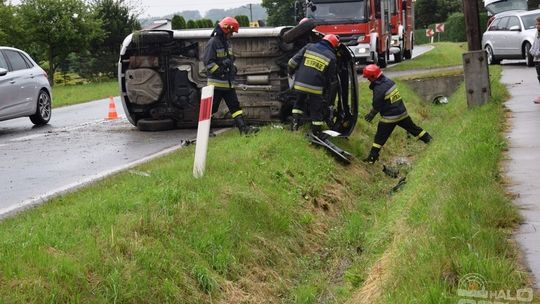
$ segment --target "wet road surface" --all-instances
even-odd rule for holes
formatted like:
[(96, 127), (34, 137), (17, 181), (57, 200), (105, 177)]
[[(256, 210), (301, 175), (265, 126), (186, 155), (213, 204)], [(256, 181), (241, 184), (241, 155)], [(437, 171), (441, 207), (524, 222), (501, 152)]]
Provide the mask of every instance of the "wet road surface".
[(116, 99), (116, 108), (120, 118), (115, 120), (104, 120), (108, 112), (109, 99), (97, 101), (53, 110), (52, 118), (49, 124), (35, 129), (28, 118), (23, 118), (0, 122), (0, 216), (11, 213), (15, 210), (39, 203), (56, 194), (74, 189), (91, 181), (111, 174), (134, 164), (144, 161), (158, 153), (163, 153), (180, 147), (181, 141), (195, 138), (197, 130), (176, 130), (160, 132), (140, 132), (126, 120), (119, 99)]

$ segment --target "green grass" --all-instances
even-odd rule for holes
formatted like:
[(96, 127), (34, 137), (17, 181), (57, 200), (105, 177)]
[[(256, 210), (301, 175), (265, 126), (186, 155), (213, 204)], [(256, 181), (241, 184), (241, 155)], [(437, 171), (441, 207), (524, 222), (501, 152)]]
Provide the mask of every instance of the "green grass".
[(403, 62), (398, 65), (388, 68), (387, 71), (401, 71), (415, 69), (429, 69), (461, 65), (463, 64), (462, 59), (462, 54), (467, 51), (467, 43), (459, 43), (441, 42), (439, 43), (433, 43), (434, 49), (415, 58)]
[[(492, 70), (493, 102), (475, 110), (467, 110), (462, 86), (447, 105), (436, 106), (422, 102), (420, 97), (398, 81), (402, 95), (413, 120), (433, 134), (434, 142), (428, 146), (407, 137), (403, 130), (397, 129), (382, 151), (381, 163), (392, 164), (396, 158), (408, 158), (411, 164), (400, 167), (409, 182), (397, 193), (389, 191), (398, 181), (383, 175), (381, 164), (371, 165), (356, 163), (347, 167), (339, 165), (322, 150), (309, 145), (302, 134), (268, 127), (255, 137), (241, 137), (236, 131), (211, 139), (205, 176), (201, 179), (192, 178), (193, 146), (72, 193), (0, 222), (0, 302), (11, 303), (258, 303), (362, 303), (358, 299), (373, 303), (456, 303), (458, 277), (474, 271), (488, 279), (490, 289), (513, 289), (526, 285), (526, 276), (516, 261), (516, 251), (507, 240), (519, 218), (500, 182), (498, 165), (506, 144), (501, 134), (504, 113), (501, 103), (507, 94), (498, 82), (500, 66)], [(340, 142), (358, 157), (366, 156), (376, 127), (361, 120), (350, 140)], [(361, 114), (368, 112), (370, 95), (364, 82), (361, 87)]]
[(53, 88), (53, 107), (59, 107), (76, 104), (106, 98), (110, 96), (118, 96), (119, 92), (118, 83), (115, 79), (114, 81), (76, 85), (70, 85), (66, 86), (60, 85), (55, 85)]
[[(407, 176), (408, 182), (403, 191), (391, 198), (384, 197), (374, 203), (386, 206), (384, 213), (374, 219), (367, 225), (358, 220), (342, 230), (342, 234), (355, 234), (360, 230), (365, 242), (366, 255), (349, 269), (348, 276), (352, 286), (362, 286), (381, 303), (458, 303), (457, 291), (459, 278), (470, 273), (479, 273), (488, 281), (487, 290), (515, 290), (527, 285), (527, 275), (517, 261), (517, 252), (508, 240), (519, 221), (516, 209), (506, 195), (499, 172), (499, 163), (506, 144), (501, 134), (504, 126), (504, 110), (501, 103), (508, 96), (505, 89), (499, 82), (501, 67), (494, 67), (491, 72), (492, 102), (482, 107), (468, 111), (463, 86), (451, 97), (448, 105), (429, 108), (431, 120), (425, 125), (436, 138), (427, 151), (422, 152)], [(376, 273), (381, 265), (384, 269), (378, 275), (384, 278), (373, 287), (366, 283), (370, 274)], [(362, 206), (352, 218), (361, 218), (366, 209)], [(366, 294), (357, 291), (356, 299), (366, 298)]]

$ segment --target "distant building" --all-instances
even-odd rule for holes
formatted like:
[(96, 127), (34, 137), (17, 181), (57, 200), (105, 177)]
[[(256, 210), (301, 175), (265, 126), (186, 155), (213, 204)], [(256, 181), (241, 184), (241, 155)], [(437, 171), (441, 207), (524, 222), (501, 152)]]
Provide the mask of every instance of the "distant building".
[(172, 28), (172, 26), (171, 19), (158, 19), (160, 20), (156, 20), (152, 23), (144, 28), (146, 30), (171, 30)]

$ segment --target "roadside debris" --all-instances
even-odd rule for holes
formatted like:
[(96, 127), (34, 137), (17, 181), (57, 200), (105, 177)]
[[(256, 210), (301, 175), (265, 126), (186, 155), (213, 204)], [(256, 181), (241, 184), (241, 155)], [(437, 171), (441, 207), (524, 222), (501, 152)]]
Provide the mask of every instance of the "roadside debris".
[(395, 192), (399, 191), (406, 183), (406, 177), (402, 177), (398, 182), (391, 190), (392, 193)]
[[(317, 137), (314, 133), (310, 131), (307, 135), (309, 141), (313, 144), (325, 147), (328, 151), (332, 153), (338, 160), (346, 164), (350, 164), (353, 158), (352, 154), (342, 149), (328, 140), (332, 136), (327, 133), (323, 133)], [(337, 136), (341, 135), (337, 132), (334, 132)]]
[(397, 178), (399, 175), (399, 168), (392, 167), (388, 167), (385, 165), (383, 165), (383, 169), (382, 171), (388, 176), (393, 178)]

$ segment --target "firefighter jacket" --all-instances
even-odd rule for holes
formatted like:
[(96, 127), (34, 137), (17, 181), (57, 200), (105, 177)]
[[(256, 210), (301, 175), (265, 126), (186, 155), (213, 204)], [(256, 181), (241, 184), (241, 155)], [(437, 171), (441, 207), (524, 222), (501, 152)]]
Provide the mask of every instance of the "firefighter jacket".
[(373, 92), (372, 107), (375, 112), (379, 112), (381, 115), (381, 122), (391, 123), (400, 121), (408, 116), (408, 114), (396, 84), (390, 79), (383, 75), (382, 75), (370, 84), (370, 88)]
[(221, 30), (218, 26), (216, 29), (216, 35), (209, 40), (204, 50), (203, 59), (207, 72), (207, 85), (213, 85), (219, 89), (229, 89), (233, 88), (233, 84), (237, 70), (233, 62), (232, 48), (229, 42), (225, 39)]
[(334, 50), (327, 41), (322, 40), (316, 43), (309, 44), (302, 49), (291, 58), (288, 63), (289, 73), (295, 75), (293, 88), (298, 91), (322, 96), (324, 87), (329, 87), (332, 80), (335, 76), (336, 72), (336, 56)]

